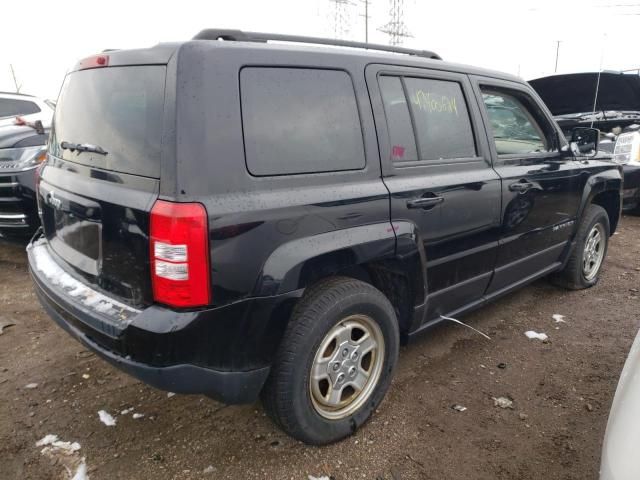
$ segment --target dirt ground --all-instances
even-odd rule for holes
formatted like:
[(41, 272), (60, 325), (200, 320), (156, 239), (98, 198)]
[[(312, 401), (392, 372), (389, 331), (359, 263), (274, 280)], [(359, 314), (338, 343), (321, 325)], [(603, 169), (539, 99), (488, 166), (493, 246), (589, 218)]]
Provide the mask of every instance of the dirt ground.
[[(588, 291), (567, 292), (540, 281), (464, 318), (469, 323), (490, 335), (491, 341), (453, 323), (434, 330), (402, 349), (395, 381), (376, 415), (353, 437), (330, 447), (310, 448), (285, 436), (266, 418), (260, 405), (226, 407), (201, 396), (170, 396), (124, 375), (89, 352), (56, 326), (42, 311), (33, 292), (27, 270), (23, 245), (0, 242), (0, 323), (16, 323), (0, 336), (0, 479), (67, 479), (65, 456), (45, 456), (35, 444), (47, 434), (57, 434), (61, 440), (80, 443), (81, 448), (72, 458), (85, 457), (90, 479), (281, 479), (304, 480), (325, 475), (336, 480), (355, 479), (510, 479), (597, 479), (600, 451), (610, 405), (626, 354), (640, 325), (640, 218), (626, 216), (610, 247), (601, 283)], [(527, 329), (549, 334), (549, 343), (526, 339)], [(512, 397), (513, 409), (496, 408), (492, 397)], [(110, 428), (99, 421), (98, 410), (106, 410), (118, 423)], [(552, 314), (566, 315), (566, 323), (555, 323)], [(462, 412), (450, 408), (456, 403), (468, 408)], [(145, 416), (133, 419), (133, 411)]]

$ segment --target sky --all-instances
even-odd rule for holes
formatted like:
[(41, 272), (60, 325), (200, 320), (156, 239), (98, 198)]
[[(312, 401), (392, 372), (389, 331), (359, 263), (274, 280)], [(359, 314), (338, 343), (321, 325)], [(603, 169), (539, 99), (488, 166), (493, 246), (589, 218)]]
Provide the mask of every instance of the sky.
[[(16, 91), (9, 66), (12, 65), (22, 92), (55, 99), (67, 71), (80, 59), (108, 48), (137, 48), (151, 46), (160, 42), (188, 40), (202, 29), (214, 27), (312, 36), (335, 37), (360, 41), (365, 39), (364, 0), (339, 0), (341, 15), (336, 23), (335, 0), (235, 0), (219, 1), (111, 0), (107, 3), (87, 0), (31, 0), (27, 2), (3, 2), (3, 43), (0, 49), (0, 91)], [(446, 60), (509, 72), (529, 80), (554, 73), (558, 40), (559, 45), (557, 73), (640, 68), (640, 51), (637, 38), (640, 31), (640, 0), (484, 0), (468, 1), (403, 0), (403, 17), (409, 37), (403, 38), (403, 46), (435, 51)], [(369, 0), (369, 42), (387, 44), (390, 37), (378, 30), (389, 21), (390, 0)]]

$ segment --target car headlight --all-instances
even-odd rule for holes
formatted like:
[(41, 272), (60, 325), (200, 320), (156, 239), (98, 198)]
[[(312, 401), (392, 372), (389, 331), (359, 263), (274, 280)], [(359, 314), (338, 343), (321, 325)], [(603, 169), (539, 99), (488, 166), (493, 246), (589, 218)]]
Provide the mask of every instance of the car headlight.
[(613, 161), (622, 164), (631, 164), (640, 166), (640, 132), (631, 132), (620, 134), (617, 139), (614, 149)]
[(36, 167), (46, 160), (47, 149), (46, 146), (29, 146), (31, 147), (16, 148), (0, 149), (0, 171), (21, 171)]

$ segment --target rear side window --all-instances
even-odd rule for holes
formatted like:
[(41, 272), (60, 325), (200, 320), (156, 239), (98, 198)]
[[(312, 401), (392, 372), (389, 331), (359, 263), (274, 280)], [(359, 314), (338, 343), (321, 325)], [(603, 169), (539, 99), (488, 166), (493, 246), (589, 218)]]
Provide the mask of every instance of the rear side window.
[(32, 114), (40, 112), (42, 110), (33, 102), (22, 100), (0, 98), (0, 117), (6, 117)]
[(417, 135), (418, 151), (420, 160), (432, 160), (476, 157), (475, 142), (467, 105), (460, 85), (458, 82), (408, 77), (404, 79)]
[(353, 84), (348, 74), (342, 71), (318, 69), (248, 67), (243, 69), (240, 76), (242, 116), (247, 167), (251, 174), (258, 176), (311, 173), (360, 169), (365, 167), (365, 159), (362, 133)]

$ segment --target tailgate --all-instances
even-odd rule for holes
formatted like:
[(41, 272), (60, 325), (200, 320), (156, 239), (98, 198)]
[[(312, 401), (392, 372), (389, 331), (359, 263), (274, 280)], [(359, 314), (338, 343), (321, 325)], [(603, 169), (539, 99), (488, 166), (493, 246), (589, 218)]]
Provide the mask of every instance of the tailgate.
[(159, 180), (122, 174), (112, 174), (96, 178), (95, 171), (87, 167), (68, 168), (68, 163), (51, 157), (43, 173), (38, 191), (44, 232), (52, 252), (65, 270), (71, 270), (80, 275), (91, 285), (116, 296), (132, 306), (143, 306), (152, 302), (148, 240), (150, 210), (158, 194)]
[(108, 293), (133, 306), (143, 306), (152, 302), (148, 239), (150, 210), (158, 196), (160, 178), (166, 67), (162, 65), (109, 66), (75, 71), (66, 76), (57, 105), (49, 146), (49, 159), (43, 171), (38, 193), (44, 231), (51, 253), (64, 270), (81, 277), (93, 287)]

